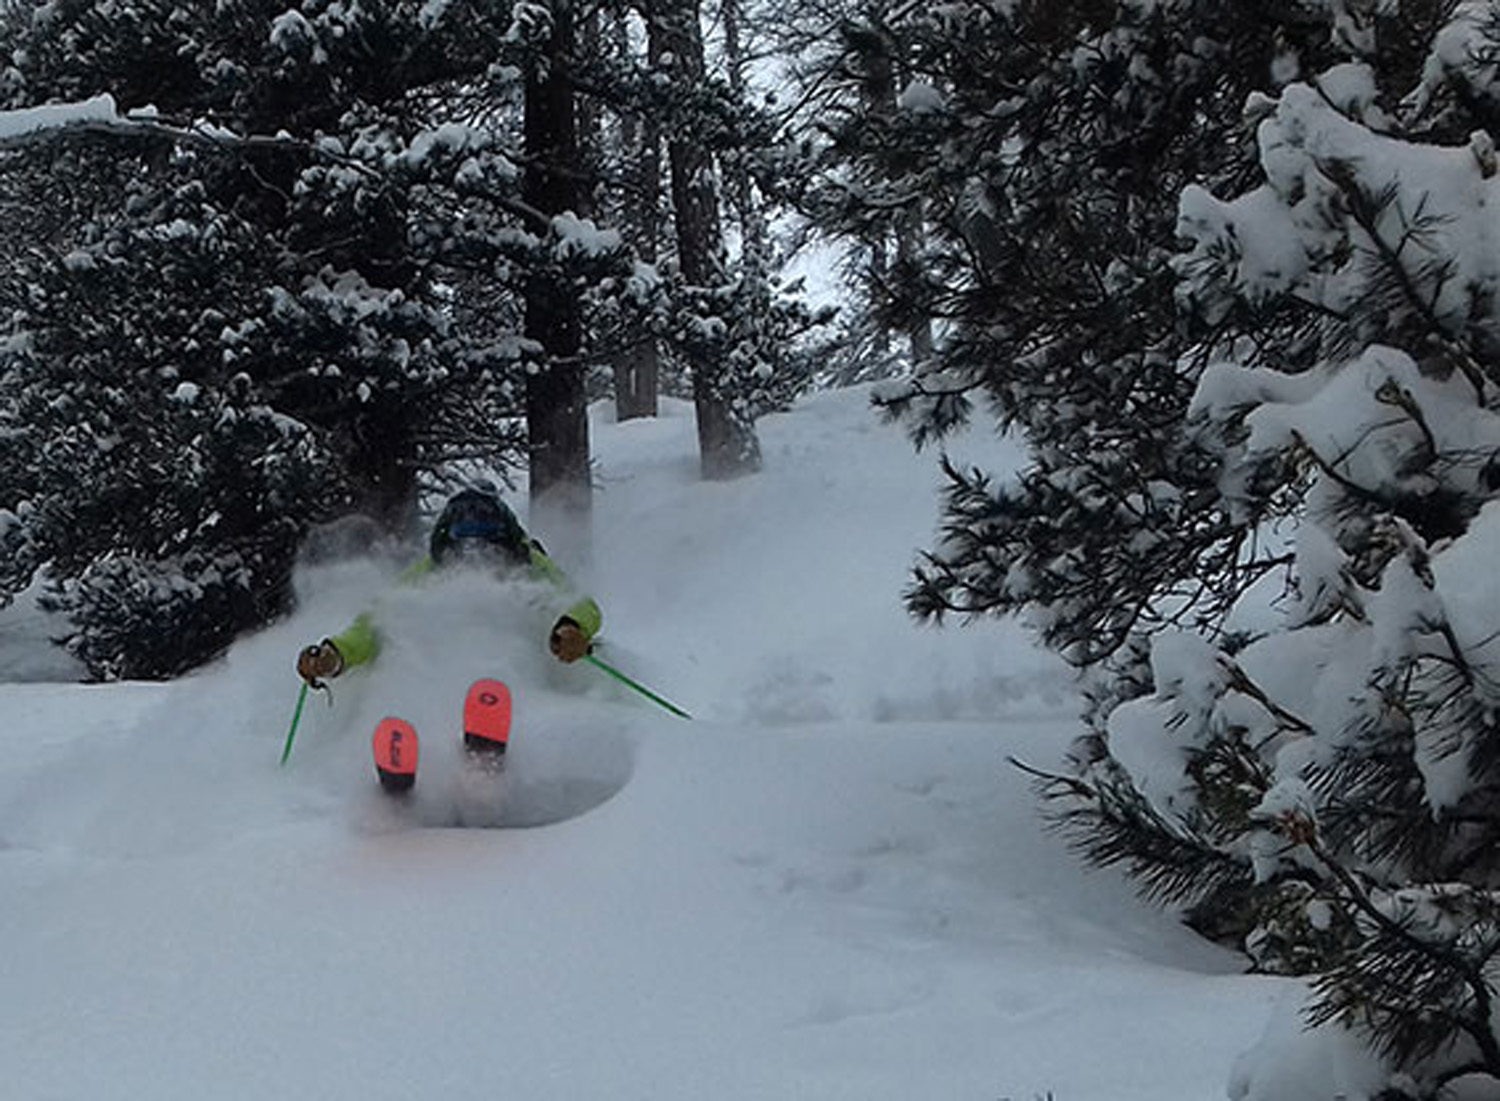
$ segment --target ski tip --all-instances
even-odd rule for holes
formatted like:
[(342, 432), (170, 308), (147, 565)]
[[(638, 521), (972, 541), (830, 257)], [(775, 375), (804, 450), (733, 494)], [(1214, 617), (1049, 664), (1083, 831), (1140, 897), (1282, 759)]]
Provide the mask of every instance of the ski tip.
[(394, 717), (387, 717), (378, 724), (372, 739), (372, 746), (377, 773), (384, 788), (395, 791), (409, 789), (415, 782), (419, 753), (419, 741), (414, 727), (404, 720)]
[(475, 682), (468, 691), (464, 706), (463, 727), (466, 745), (471, 749), (480, 748), (503, 752), (508, 742), (512, 719), (512, 698), (509, 688), (500, 680), (482, 679)]
[(510, 689), (504, 681), (492, 678), (483, 678), (473, 682), (468, 690), (466, 702), (478, 702), (485, 706), (509, 705), (511, 698)]

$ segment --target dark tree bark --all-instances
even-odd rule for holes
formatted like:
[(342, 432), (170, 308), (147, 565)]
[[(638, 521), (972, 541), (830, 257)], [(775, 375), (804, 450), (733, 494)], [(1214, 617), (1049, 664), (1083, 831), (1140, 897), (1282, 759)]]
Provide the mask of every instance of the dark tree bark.
[[(725, 278), (719, 203), (711, 155), (692, 134), (675, 133), (667, 140), (679, 268), (686, 284), (707, 288), (721, 284)], [(723, 365), (705, 354), (693, 356), (693, 388), (702, 475), (708, 479), (727, 479), (755, 471), (760, 465), (759, 447), (750, 416), (735, 406)], [(703, 42), (695, 0), (650, 0), (645, 7), (653, 68), (662, 69), (670, 56), (672, 78), (688, 88), (702, 83), (705, 73)]]
[[(531, 499), (534, 506), (545, 499), (550, 507), (586, 513), (591, 505), (589, 473), (590, 452), (584, 366), (581, 359), (581, 321), (579, 305), (568, 287), (538, 278), (526, 290), (524, 335), (540, 344), (544, 352), (538, 371), (528, 376), (526, 399)], [(549, 215), (579, 209), (577, 115), (567, 63), (575, 43), (572, 0), (552, 0), (554, 27), (545, 64), (533, 67), (526, 80), (524, 134), (528, 165), (523, 183), (523, 197), (533, 207)]]
[[(625, 233), (639, 261), (649, 264), (657, 264), (661, 232), (661, 129), (658, 121), (626, 112), (621, 119), (621, 147), (626, 164), (627, 182), (624, 204)], [(660, 358), (658, 342), (652, 333), (643, 329), (636, 340), (618, 352), (613, 359), (617, 419), (621, 421), (658, 415)], [(631, 56), (628, 25), (624, 16), (616, 18), (616, 47), (622, 58)]]
[(367, 411), (353, 427), (351, 452), (348, 464), (357, 511), (375, 520), (387, 532), (404, 535), (416, 518), (418, 491), (416, 466), (406, 458), (413, 452), (409, 440), (411, 424), (405, 409), (381, 402), (378, 407)]
[[(887, 128), (897, 112), (897, 73), (888, 38), (883, 35), (871, 35), (861, 59), (864, 69), (863, 92), (867, 112)], [(905, 282), (916, 268), (922, 244), (923, 222), (920, 204), (895, 212), (893, 223), (897, 283)], [(909, 340), (912, 363), (918, 364), (930, 358), (933, 350), (931, 322), (921, 310), (903, 308), (899, 312), (903, 319), (902, 326)], [(888, 277), (884, 242), (879, 245), (880, 255), (874, 273), (877, 280)], [(885, 300), (889, 296), (882, 291), (880, 298)]]
[[(575, 188), (575, 212), (580, 218), (598, 219), (600, 210), (600, 189), (606, 158), (604, 127), (604, 108), (600, 99), (592, 96), (577, 96), (575, 100), (576, 167), (581, 178), (579, 186)], [(601, 11), (595, 7), (588, 7), (575, 29), (577, 52), (579, 59), (598, 58), (606, 46), (601, 37)]]
[[(762, 270), (770, 266), (769, 234), (764, 215), (743, 160), (736, 158), (725, 170), (728, 195), (740, 222), (743, 254)], [(742, 35), (745, 24), (742, 0), (721, 0), (720, 10), (724, 59), (731, 91), (740, 102), (748, 102), (748, 88), (745, 77), (745, 46)]]

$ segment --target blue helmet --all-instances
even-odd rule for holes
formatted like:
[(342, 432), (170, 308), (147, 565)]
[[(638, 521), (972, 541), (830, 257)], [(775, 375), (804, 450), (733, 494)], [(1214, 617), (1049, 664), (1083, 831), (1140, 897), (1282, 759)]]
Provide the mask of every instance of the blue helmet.
[(494, 493), (472, 489), (462, 491), (448, 500), (430, 536), (430, 554), (434, 562), (441, 564), (446, 560), (473, 550), (519, 566), (530, 562), (530, 539), (511, 510)]

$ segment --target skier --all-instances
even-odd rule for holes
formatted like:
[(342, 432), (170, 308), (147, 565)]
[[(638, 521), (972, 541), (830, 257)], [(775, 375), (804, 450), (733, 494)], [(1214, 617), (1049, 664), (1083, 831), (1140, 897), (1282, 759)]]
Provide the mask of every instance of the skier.
[[(561, 596), (572, 591), (566, 575), (545, 553), (540, 544), (528, 535), (507, 505), (492, 491), (469, 489), (458, 493), (446, 503), (430, 536), (428, 555), (404, 572), (402, 580), (415, 580), (456, 563), (475, 564), (494, 568), (503, 575), (525, 570), (530, 577), (548, 582)], [(380, 637), (370, 613), (363, 613), (343, 633), (304, 648), (297, 659), (298, 675), (316, 688), (321, 680), (336, 677), (347, 669), (374, 660), (380, 649)], [(590, 652), (592, 640), (602, 625), (602, 613), (593, 599), (584, 595), (562, 611), (550, 631), (548, 648), (563, 662), (572, 663)]]

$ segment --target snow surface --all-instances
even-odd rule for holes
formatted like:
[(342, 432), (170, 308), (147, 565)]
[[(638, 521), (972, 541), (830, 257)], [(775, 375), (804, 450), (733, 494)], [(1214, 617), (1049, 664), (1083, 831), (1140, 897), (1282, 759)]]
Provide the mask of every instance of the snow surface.
[[(691, 410), (671, 403), (662, 419), (616, 425), (596, 410), (599, 491), (590, 547), (541, 538), (605, 608), (606, 657), (696, 715), (676, 720), (583, 665), (563, 668), (545, 656), (521, 596), (469, 577), (419, 590), (387, 590), (397, 563), (382, 555), (306, 568), (299, 614), (238, 643), (223, 661), (179, 683), (90, 686), (34, 679), (48, 668), (34, 611), (0, 621), (0, 804), (0, 1057), (7, 1097), (34, 1099), (413, 1099), (741, 1099), (1184, 1101), (1224, 1096), (1242, 1052), (1286, 1051), (1284, 1101), (1349, 1084), (1341, 1065), (1300, 1074), (1307, 1039), (1270, 1011), (1297, 994), (1297, 983), (1243, 975), (1240, 962), (1136, 899), (1118, 874), (1085, 870), (1040, 823), (1028, 780), (1005, 757), (1056, 767), (1073, 732), (1076, 705), (1066, 672), (1009, 624), (940, 631), (912, 626), (897, 602), (915, 551), (933, 538), (938, 470), (871, 414), (864, 389), (819, 396), (762, 424), (765, 472), (730, 484), (698, 481)], [(338, 680), (332, 703), (311, 699), (288, 768), (276, 766), (297, 690), (294, 655), (376, 599), (391, 643), (376, 667)], [(482, 674), (505, 677), (517, 696), (512, 761), (503, 788), (460, 767), (458, 711), (466, 683)], [(368, 756), (368, 732), (386, 712), (410, 718), (424, 739), (417, 795), (403, 805), (380, 794)], [(1019, 461), (1008, 443), (975, 434), (957, 457), (1001, 469)], [(497, 821), (531, 828), (454, 828)]]

